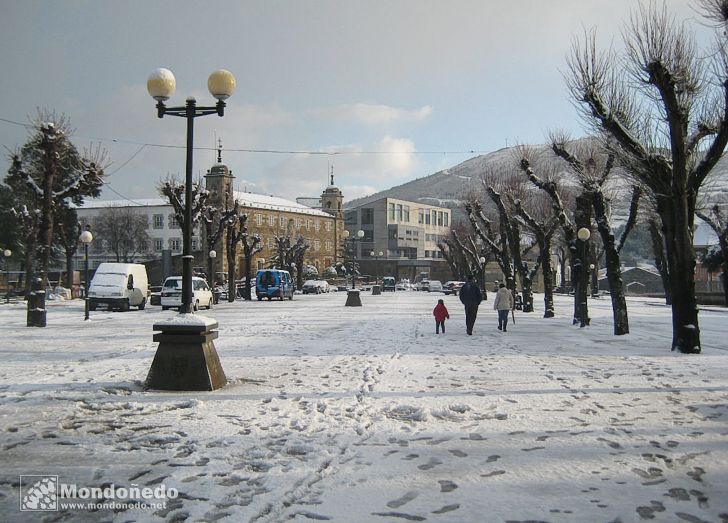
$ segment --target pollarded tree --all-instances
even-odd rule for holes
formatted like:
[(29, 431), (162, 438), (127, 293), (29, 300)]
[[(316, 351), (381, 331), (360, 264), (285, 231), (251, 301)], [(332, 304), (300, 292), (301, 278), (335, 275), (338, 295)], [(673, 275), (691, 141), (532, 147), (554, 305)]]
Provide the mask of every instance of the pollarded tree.
[(78, 249), (79, 239), (81, 232), (81, 228), (76, 210), (68, 207), (60, 207), (56, 215), (57, 223), (55, 227), (58, 242), (64, 251), (66, 266), (66, 278), (65, 287), (71, 289), (73, 285), (73, 257)]
[(32, 125), (29, 141), (11, 156), (12, 163), (6, 181), (24, 184), (32, 195), (38, 207), (29, 212), (39, 211), (38, 236), (37, 243), (39, 254), (39, 275), (42, 281), (42, 288), (47, 287), (49, 265), (54, 238), (55, 215), (59, 207), (69, 203), (82, 204), (85, 197), (98, 197), (103, 182), (105, 158), (105, 152), (99, 149), (81, 154), (70, 140), (71, 130), (69, 121), (63, 116), (58, 116), (52, 113), (41, 112)]
[[(172, 206), (175, 214), (175, 218), (181, 229), (184, 237), (187, 226), (185, 222), (185, 184), (173, 177), (170, 177), (160, 182), (157, 187), (159, 194), (165, 197)], [(193, 184), (192, 189), (192, 232), (194, 228), (200, 222), (207, 207), (207, 203), (209, 196), (209, 192), (198, 182)]]
[(700, 189), (720, 158), (728, 142), (728, 61), (724, 41), (713, 57), (712, 65), (697, 49), (693, 36), (683, 24), (678, 24), (666, 9), (650, 5), (634, 13), (625, 30), (625, 51), (619, 56), (612, 52), (598, 52), (594, 32), (574, 43), (568, 62), (567, 82), (573, 98), (579, 106), (586, 121), (606, 138), (605, 143), (616, 156), (620, 164), (654, 200), (665, 242), (665, 250), (672, 301), (672, 349), (698, 354), (701, 350), (699, 322), (694, 279), (696, 256), (693, 244), (694, 217)]
[(614, 156), (601, 149), (596, 143), (583, 141), (579, 144), (570, 143), (567, 137), (560, 135), (553, 135), (551, 139), (553, 152), (567, 163), (571, 175), (585, 195), (591, 199), (597, 230), (601, 238), (604, 249), (606, 272), (613, 312), (614, 335), (629, 334), (628, 312), (621, 273), (620, 253), (629, 234), (636, 224), (638, 207), (642, 192), (641, 185), (632, 185), (628, 218), (618, 241), (613, 231), (610, 189), (610, 183), (615, 178)]

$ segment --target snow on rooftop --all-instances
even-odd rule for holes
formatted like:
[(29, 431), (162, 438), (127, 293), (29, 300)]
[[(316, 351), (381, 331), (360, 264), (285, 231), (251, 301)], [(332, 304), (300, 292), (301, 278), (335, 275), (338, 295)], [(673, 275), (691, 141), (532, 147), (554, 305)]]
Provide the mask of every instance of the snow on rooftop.
[[(309, 207), (300, 203), (279, 197), (246, 192), (235, 191), (234, 196), (243, 206), (248, 207), (306, 214), (325, 217), (330, 217), (331, 215), (320, 210)], [(143, 207), (170, 206), (168, 200), (160, 198), (155, 198), (151, 199), (115, 200), (88, 200), (78, 209), (99, 209), (117, 207)]]

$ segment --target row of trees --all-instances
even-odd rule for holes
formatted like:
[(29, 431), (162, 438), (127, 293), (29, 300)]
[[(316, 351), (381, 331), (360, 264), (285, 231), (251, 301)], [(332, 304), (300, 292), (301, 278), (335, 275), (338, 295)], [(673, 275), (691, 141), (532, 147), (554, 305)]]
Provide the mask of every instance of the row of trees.
[[(615, 334), (628, 334), (629, 324), (620, 271), (620, 253), (638, 217), (650, 224), (656, 264), (663, 278), (673, 318), (672, 348), (689, 353), (701, 352), (695, 281), (696, 254), (693, 245), (696, 214), (716, 232), (724, 262), (728, 240), (725, 215), (720, 203), (708, 205), (701, 200), (701, 190), (728, 144), (728, 55), (724, 31), (706, 58), (699, 52), (691, 33), (662, 7), (640, 7), (625, 28), (625, 51), (598, 51), (594, 31), (575, 40), (568, 58), (567, 86), (572, 97), (594, 137), (575, 143), (556, 133), (552, 135), (550, 157), (521, 146), (512, 166), (482, 174), (482, 190), (465, 197), (469, 227), (461, 226), (440, 247), (456, 274), (483, 272), (483, 261), (493, 256), (513, 291), (519, 279), (525, 311), (533, 311), (531, 284), (536, 271), (541, 270), (545, 284), (545, 316), (553, 316), (551, 252), (555, 242), (571, 267), (572, 281), (576, 284), (574, 322), (587, 323), (585, 275), (589, 266), (604, 255), (613, 311)], [(629, 199), (629, 215), (618, 239), (611, 219), (613, 198)], [(704, 0), (701, 4), (705, 13), (725, 26), (728, 1)], [(577, 236), (580, 229), (596, 230), (599, 241), (584, 241)], [(525, 256), (532, 250), (536, 253), (529, 265)]]

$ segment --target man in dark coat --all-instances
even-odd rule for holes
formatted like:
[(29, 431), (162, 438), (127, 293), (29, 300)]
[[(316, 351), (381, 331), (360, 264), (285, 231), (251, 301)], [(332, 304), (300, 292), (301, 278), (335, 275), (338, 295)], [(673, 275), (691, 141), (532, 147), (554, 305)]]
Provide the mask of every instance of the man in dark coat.
[(478, 285), (474, 280), (472, 275), (468, 275), (467, 281), (460, 290), (459, 297), (465, 308), (467, 334), (472, 335), (473, 328), (477, 315), (478, 308), (483, 299), (482, 293)]

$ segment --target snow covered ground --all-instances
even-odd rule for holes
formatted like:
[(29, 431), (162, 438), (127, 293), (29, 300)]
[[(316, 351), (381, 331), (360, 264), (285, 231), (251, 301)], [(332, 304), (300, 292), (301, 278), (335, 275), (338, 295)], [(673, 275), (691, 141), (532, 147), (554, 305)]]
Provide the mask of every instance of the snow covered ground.
[[(293, 301), (222, 304), (203, 314), (219, 321), (219, 339), (214, 342), (230, 384), (215, 392), (146, 392), (141, 388), (155, 352), (152, 324), (173, 314), (156, 307), (124, 313), (96, 312), (84, 323), (82, 301), (49, 302), (48, 328), (26, 328), (24, 304), (0, 305), (0, 446), (0, 521), (191, 521), (258, 522), (298, 521), (381, 522), (433, 521), (444, 522), (728, 521), (728, 310), (717, 308), (701, 312), (703, 355), (671, 354), (670, 311), (658, 300), (630, 300), (630, 336), (612, 336), (610, 301), (590, 300), (591, 328), (571, 327), (569, 298), (557, 297), (557, 318), (519, 313), (507, 333), (498, 332), (491, 300), (482, 305), (473, 337), (465, 334), (463, 309), (456, 297), (413, 292), (377, 295), (362, 294), (363, 308), (344, 307), (344, 293), (298, 296)], [(20, 475), (58, 476), (58, 483), (85, 488), (175, 488), (180, 495), (166, 499), (166, 507), (88, 510), (69, 507), (67, 498), (57, 512), (21, 512)], [(435, 336), (431, 310), (442, 296), (452, 314), (445, 335)]]

